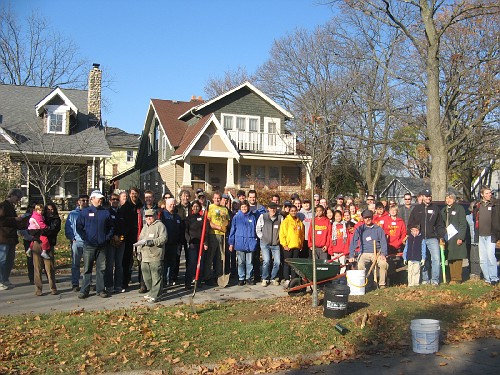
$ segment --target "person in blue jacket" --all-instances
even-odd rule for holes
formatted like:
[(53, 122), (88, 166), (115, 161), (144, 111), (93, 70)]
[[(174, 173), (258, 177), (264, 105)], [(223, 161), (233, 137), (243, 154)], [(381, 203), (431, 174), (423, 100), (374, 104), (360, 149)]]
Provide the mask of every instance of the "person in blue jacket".
[(228, 241), (229, 245), (229, 251), (236, 250), (237, 254), (238, 272), (239, 281), (238, 285), (245, 285), (245, 279), (248, 284), (255, 285), (255, 281), (253, 278), (253, 271), (252, 254), (256, 251), (258, 242), (257, 243), (256, 226), (257, 218), (250, 210), (250, 206), (247, 200), (240, 203), (240, 209), (233, 218)]
[(109, 210), (102, 207), (102, 200), (104, 197), (100, 191), (95, 190), (91, 193), (90, 198), (91, 205), (81, 211), (76, 224), (77, 231), (83, 241), (83, 249), (84, 271), (83, 284), (78, 297), (81, 299), (88, 298), (92, 276), (92, 270), (94, 262), (96, 263), (96, 292), (98, 296), (105, 298), (110, 296), (105, 290), (105, 286), (104, 279), (106, 267), (106, 251), (113, 234), (113, 222)]

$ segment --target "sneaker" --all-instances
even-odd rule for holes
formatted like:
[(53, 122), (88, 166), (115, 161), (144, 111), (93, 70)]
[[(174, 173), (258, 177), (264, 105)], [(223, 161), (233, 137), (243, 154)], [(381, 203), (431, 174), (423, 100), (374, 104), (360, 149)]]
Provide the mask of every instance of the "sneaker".
[(262, 280), (261, 284), (263, 287), (267, 287), (269, 285), (269, 281), (267, 280)]
[(42, 251), (41, 256), (42, 258), (46, 259), (50, 259), (50, 256), (44, 251)]
[(88, 298), (89, 295), (86, 293), (80, 293), (78, 296), (79, 299), (84, 299)]
[(36, 290), (35, 293), (36, 296), (42, 296), (42, 291), (40, 290)]
[(75, 285), (72, 287), (72, 291), (75, 292), (79, 292), (81, 289), (79, 286)]
[(56, 289), (52, 289), (54, 290), (51, 290), (51, 295), (58, 295), (58, 291)]
[(491, 281), (491, 285), (494, 286), (495, 286), (500, 282), (497, 280), (493, 281)]
[(90, 288), (91, 291), (96, 291), (96, 285), (91, 285)]
[(151, 298), (152, 297), (148, 294), (144, 295), (143, 298), (147, 300)]
[(12, 288), (16, 286), (11, 282), (9, 281), (11, 280), (5, 280), (3, 284), (8, 287), (11, 287)]
[(9, 289), (8, 286), (2, 283), (0, 283), (0, 290), (7, 290)]
[(280, 284), (279, 279), (277, 278), (273, 280), (272, 283), (273, 286), (279, 286)]
[(145, 288), (140, 287), (142, 288), (139, 289), (139, 293), (142, 294), (146, 293), (149, 291)]
[(105, 291), (100, 291), (102, 292), (97, 293), (97, 297), (98, 296), (102, 298), (107, 298), (111, 296)]
[(27, 257), (31, 257), (31, 254), (32, 252), (30, 248), (29, 247), (27, 251), (26, 249), (26, 255)]
[(149, 297), (147, 300), (148, 303), (152, 303), (153, 304), (159, 301), (157, 300), (159, 299), (157, 299), (153, 297)]
[(285, 280), (284, 284), (284, 288), (287, 289), (289, 285), (290, 281), (291, 280)]
[(470, 274), (470, 280), (474, 280), (476, 281), (480, 280), (480, 276), (476, 274)]
[(238, 283), (239, 286), (244, 286), (245, 284), (245, 280), (239, 280)]
[(255, 280), (249, 279), (247, 279), (246, 283), (249, 285), (256, 285), (256, 284)]

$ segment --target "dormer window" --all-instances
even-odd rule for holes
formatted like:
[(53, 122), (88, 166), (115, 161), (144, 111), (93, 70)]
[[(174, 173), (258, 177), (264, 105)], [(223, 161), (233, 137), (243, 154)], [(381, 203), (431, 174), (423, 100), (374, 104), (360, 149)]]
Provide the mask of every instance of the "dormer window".
[(47, 112), (47, 133), (56, 134), (66, 134), (66, 117), (69, 110), (69, 106), (46, 106)]

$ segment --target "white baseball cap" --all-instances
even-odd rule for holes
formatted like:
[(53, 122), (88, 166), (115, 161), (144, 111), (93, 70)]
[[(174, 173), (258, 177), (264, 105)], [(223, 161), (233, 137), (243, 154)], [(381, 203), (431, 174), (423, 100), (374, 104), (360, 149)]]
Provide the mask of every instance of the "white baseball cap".
[(94, 192), (93, 190), (90, 196), (90, 198), (99, 198), (99, 199), (104, 197), (102, 193), (98, 190), (94, 190)]

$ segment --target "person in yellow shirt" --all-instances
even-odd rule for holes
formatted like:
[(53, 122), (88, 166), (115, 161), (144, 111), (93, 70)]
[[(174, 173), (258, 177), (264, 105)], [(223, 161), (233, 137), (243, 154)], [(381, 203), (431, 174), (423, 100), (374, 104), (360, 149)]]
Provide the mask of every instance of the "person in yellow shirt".
[[(305, 230), (304, 225), (301, 220), (297, 216), (297, 208), (291, 205), (289, 213), (283, 221), (280, 227), (280, 235), (279, 233), (280, 243), (283, 248), (284, 259), (293, 258), (298, 258), (300, 250), (303, 245), (305, 234)], [(295, 271), (285, 262), (283, 266), (283, 276), (285, 280), (285, 288), (287, 288), (291, 279), (296, 277)]]
[[(225, 256), (225, 235), (229, 221), (229, 213), (226, 207), (221, 204), (221, 193), (215, 192), (213, 195), (213, 203), (209, 206), (207, 216), (210, 225), (209, 230), (208, 249), (205, 254), (204, 265), (203, 264), (204, 272), (204, 280), (207, 285), (215, 285), (214, 279), (222, 275), (222, 257)], [(215, 273), (212, 269), (212, 265), (215, 257)]]

